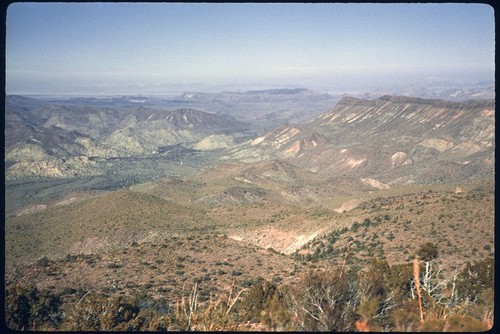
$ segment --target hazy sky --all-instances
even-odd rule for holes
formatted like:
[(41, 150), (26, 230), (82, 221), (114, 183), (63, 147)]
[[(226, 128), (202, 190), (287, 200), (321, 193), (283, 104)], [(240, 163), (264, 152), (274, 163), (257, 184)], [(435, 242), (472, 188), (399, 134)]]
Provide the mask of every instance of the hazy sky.
[(7, 9), (6, 33), (6, 93), (79, 93), (83, 94), (106, 93), (148, 93), (189, 89), (244, 89), (253, 85), (310, 88), (324, 90), (406, 83), (428, 77), (474, 82), (494, 80), (495, 56), (494, 9), (486, 4), (277, 4), (250, 3), (244, 4), (101, 3), (13, 3)]

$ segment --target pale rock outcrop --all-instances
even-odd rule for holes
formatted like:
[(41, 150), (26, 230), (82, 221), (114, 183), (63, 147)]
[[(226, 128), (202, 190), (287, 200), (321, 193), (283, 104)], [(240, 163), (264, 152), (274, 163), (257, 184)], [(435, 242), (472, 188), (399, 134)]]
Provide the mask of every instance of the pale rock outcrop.
[(402, 166), (411, 165), (413, 164), (413, 160), (411, 159), (407, 153), (403, 152), (395, 152), (391, 157), (391, 166), (394, 167), (398, 167)]

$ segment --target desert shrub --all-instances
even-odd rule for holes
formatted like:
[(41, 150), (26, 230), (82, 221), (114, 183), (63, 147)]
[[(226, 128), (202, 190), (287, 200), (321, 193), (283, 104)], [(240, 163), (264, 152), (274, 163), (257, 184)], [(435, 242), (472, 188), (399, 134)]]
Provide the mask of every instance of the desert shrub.
[(122, 265), (120, 264), (114, 263), (110, 263), (106, 266), (110, 269), (117, 269), (122, 267)]
[(241, 276), (243, 273), (241, 269), (233, 269), (231, 272), (232, 275), (235, 276)]
[(161, 315), (171, 313), (171, 309), (168, 301), (164, 298), (155, 299), (145, 293), (137, 293), (133, 296), (134, 302), (141, 310), (148, 311), (152, 311)]
[(369, 296), (369, 298), (375, 297), (376, 298), (384, 298), (387, 292), (385, 277), (386, 273), (390, 270), (390, 268), (387, 261), (377, 260), (374, 259), (370, 264), (368, 270), (359, 274), (359, 289), (363, 296)]
[(386, 282), (388, 286), (388, 289), (392, 290), (396, 293), (401, 295), (402, 298), (411, 296), (412, 283), (413, 275), (413, 269), (411, 264), (399, 264), (391, 266), (387, 274)]
[(130, 320), (127, 324), (127, 331), (166, 331), (171, 330), (173, 326), (173, 322), (171, 316), (149, 311), (140, 310), (136, 317)]
[(276, 284), (262, 279), (252, 281), (254, 282), (242, 297), (241, 301), (238, 305), (238, 314), (241, 321), (252, 322), (252, 323), (261, 322), (269, 329), (274, 330), (283, 330), (290, 329), (291, 321), (291, 317), (286, 305), (285, 300), (284, 293), (278, 289)]
[(467, 316), (456, 314), (448, 318), (446, 330), (453, 332), (479, 332), (486, 331), (491, 329), (486, 322)]
[(465, 267), (458, 277), (457, 288), (459, 298), (463, 300), (467, 300), (474, 303), (478, 302), (482, 302), (481, 294), (488, 289), (494, 289), (494, 274), (495, 266), (493, 258), (488, 258), (484, 260), (472, 263), (467, 263)]
[(238, 311), (241, 318), (245, 321), (256, 322), (260, 321), (261, 313), (264, 309), (264, 305), (272, 298), (276, 290), (276, 286), (270, 282), (261, 279), (254, 281), (246, 293), (242, 296), (241, 301), (238, 306)]
[(395, 298), (400, 302), (411, 296), (411, 283), (413, 275), (412, 266), (409, 264), (400, 264), (389, 266), (387, 260), (373, 259), (369, 265), (368, 270), (360, 275), (361, 282), (363, 282), (370, 285), (371, 289), (367, 291), (364, 291), (364, 294), (380, 298), (385, 298), (389, 292), (395, 295)]
[(463, 315), (455, 314), (450, 316), (446, 319), (440, 318), (433, 318), (427, 319), (422, 323), (418, 329), (418, 331), (429, 332), (481, 332), (491, 329), (489, 325), (484, 321), (469, 316)]
[(418, 250), (417, 253), (420, 258), (424, 261), (431, 261), (437, 258), (438, 256), (438, 247), (434, 244), (430, 242), (425, 242), (427, 243), (422, 244)]
[(426, 332), (440, 332), (444, 331), (446, 323), (446, 319), (436, 318), (429, 318), (431, 319), (427, 319), (423, 322), (422, 322), (418, 328), (419, 331)]
[(408, 299), (402, 303), (399, 307), (392, 310), (391, 313), (391, 320), (393, 325), (392, 329), (399, 332), (411, 332), (416, 330), (420, 323), (419, 313), (418, 308), (418, 304), (416, 299)]
[(198, 289), (196, 284), (188, 296), (184, 296), (176, 303), (176, 307), (173, 319), (174, 323), (172, 329), (184, 331), (236, 331), (241, 322), (237, 319), (237, 314), (234, 307), (240, 299), (240, 295), (245, 290), (240, 290), (238, 293), (234, 292), (234, 286), (232, 286), (227, 298), (223, 295), (219, 295), (217, 299), (212, 299), (202, 305), (198, 305)]
[(60, 329), (67, 331), (163, 331), (171, 329), (173, 322), (173, 317), (166, 300), (162, 299), (155, 300), (145, 294), (138, 294), (132, 297), (126, 297), (122, 296), (114, 297), (107, 297), (103, 295), (92, 294), (90, 295), (85, 295), (73, 306), (69, 308)]
[(361, 225), (361, 226), (365, 227), (365, 229), (369, 227), (371, 224), (372, 226), (372, 223), (370, 219), (369, 218), (365, 218)]
[(64, 330), (77, 331), (133, 330), (136, 329), (132, 322), (138, 315), (140, 310), (135, 301), (131, 298), (121, 296), (112, 298), (108, 298), (102, 295), (92, 294), (83, 297), (74, 307), (69, 310), (62, 327)]
[(54, 295), (47, 291), (39, 290), (33, 286), (16, 286), (6, 289), (6, 297), (5, 301), (6, 315), (6, 323), (9, 328), (16, 330), (28, 330), (57, 328), (61, 320), (61, 313), (59, 309), (61, 302), (59, 296)]
[(378, 315), (379, 317), (380, 301), (377, 297), (363, 300), (357, 308), (357, 312), (361, 317), (361, 319), (355, 322), (356, 329), (359, 331), (383, 331), (379, 324), (380, 319), (377, 319)]
[(285, 302), (284, 294), (280, 290), (276, 290), (272, 297), (266, 301), (260, 315), (261, 315), (261, 322), (269, 329), (274, 331), (289, 330), (291, 329), (291, 315), (289, 311)]
[(40, 267), (45, 267), (49, 266), (51, 261), (45, 256), (42, 256), (36, 261), (36, 265)]
[(355, 312), (355, 307), (358, 302), (356, 282), (357, 284), (356, 274), (351, 271), (342, 273), (338, 271), (308, 271), (299, 281), (295, 286), (291, 287), (287, 303), (292, 316), (292, 323), (295, 329), (310, 331), (347, 331), (352, 330), (357, 316)]
[[(362, 324), (364, 329), (369, 329), (372, 331), (389, 330), (395, 326), (394, 310), (402, 309), (405, 303), (411, 296), (410, 290), (411, 286), (412, 273), (411, 268), (407, 265), (399, 265), (389, 266), (386, 260), (373, 259), (367, 269), (358, 274), (357, 292), (359, 297), (360, 303), (357, 309), (357, 313), (361, 316), (360, 325)], [(397, 320), (403, 322), (402, 317), (407, 314), (402, 315), (396, 314)]]

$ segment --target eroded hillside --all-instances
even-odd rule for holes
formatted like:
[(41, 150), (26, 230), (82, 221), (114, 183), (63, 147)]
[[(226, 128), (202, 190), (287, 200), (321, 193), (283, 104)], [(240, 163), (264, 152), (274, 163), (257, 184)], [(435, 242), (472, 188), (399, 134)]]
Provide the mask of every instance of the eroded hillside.
[(480, 179), (486, 176), (492, 176), (494, 168), (495, 114), (495, 103), (491, 100), (474, 100), (462, 102), (453, 102), (438, 100), (428, 100), (416, 98), (384, 96), (373, 100), (364, 100), (347, 97), (338, 102), (334, 108), (306, 125), (279, 128), (233, 149), (229, 155), (245, 161), (259, 161), (271, 158), (284, 159), (296, 165), (314, 172), (329, 174), (346, 174), (377, 179), (386, 184), (425, 183), (459, 181), (466, 179)]

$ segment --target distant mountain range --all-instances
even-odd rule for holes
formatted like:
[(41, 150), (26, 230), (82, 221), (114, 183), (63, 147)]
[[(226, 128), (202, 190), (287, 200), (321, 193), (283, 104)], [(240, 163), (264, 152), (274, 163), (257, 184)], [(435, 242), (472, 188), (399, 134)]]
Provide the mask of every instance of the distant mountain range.
[[(330, 111), (324, 112), (307, 123), (279, 126), (258, 136), (265, 121), (252, 123), (239, 121), (228, 112), (214, 114), (186, 107), (170, 110), (161, 107), (159, 100), (147, 103), (147, 98), (137, 105), (138, 97), (108, 99), (108, 105), (94, 105), (92, 100), (48, 101), (8, 95), (6, 103), (5, 148), (6, 175), (8, 179), (40, 177), (70, 177), (80, 175), (97, 175), (106, 173), (106, 166), (94, 164), (96, 160), (116, 159), (134, 157), (144, 159), (161, 155), (175, 145), (180, 145), (179, 150), (222, 151), (222, 160), (215, 158), (211, 165), (226, 161), (254, 162), (270, 159), (284, 159), (297, 166), (319, 173), (340, 173), (365, 177), (376, 175), (386, 183), (431, 182), (468, 179), (493, 174), (495, 102), (486, 98), (457, 102), (401, 96), (384, 96), (374, 99), (344, 97)], [(196, 93), (183, 95), (182, 99), (238, 101), (246, 100), (249, 109), (246, 120), (273, 117), (258, 109), (263, 106), (256, 101), (282, 99), (291, 105), (294, 101), (329, 100), (328, 94), (319, 94), (303, 89), (276, 89), (240, 93), (228, 92), (217, 94)], [(164, 159), (175, 159), (172, 155)]]
[(207, 93), (187, 92), (175, 98), (176, 100), (188, 102), (193, 101), (201, 102), (202, 101), (207, 102), (230, 103), (239, 102), (237, 103), (262, 102), (285, 102), (283, 101), (297, 102), (301, 100), (327, 100), (332, 98), (331, 94), (317, 92), (302, 88), (294, 88), (292, 89), (284, 88), (282, 89), (256, 90), (241, 92), (234, 92), (228, 91), (217, 93)]
[(365, 98), (377, 98), (384, 95), (392, 95), (412, 97), (417, 97), (431, 99), (442, 99), (452, 101), (462, 101), (472, 99), (495, 99), (495, 82), (482, 82), (474, 84), (463, 84), (435, 79), (430, 79), (426, 82), (418, 83), (398, 87), (374, 89), (362, 95)]
[(9, 179), (36, 177), (69, 177), (103, 172), (94, 170), (92, 160), (129, 157), (134, 156), (144, 157), (161, 154), (165, 147), (181, 144), (195, 143), (211, 135), (225, 135), (243, 132), (249, 125), (229, 118), (191, 109), (163, 110), (138, 106), (130, 108), (112, 108), (96, 106), (56, 105), (14, 96), (7, 98), (5, 133), (5, 148), (6, 174)]

